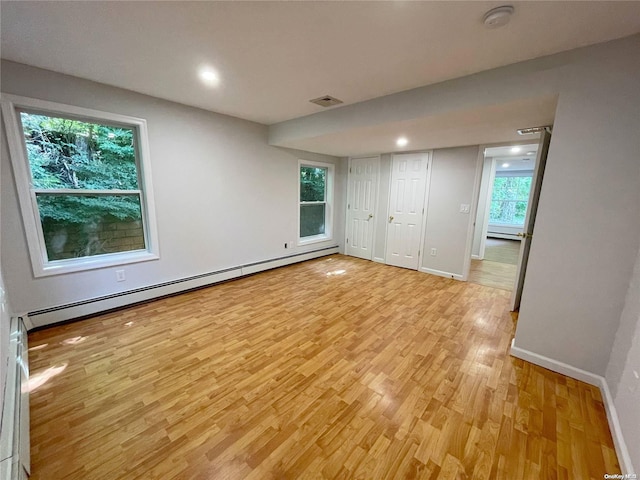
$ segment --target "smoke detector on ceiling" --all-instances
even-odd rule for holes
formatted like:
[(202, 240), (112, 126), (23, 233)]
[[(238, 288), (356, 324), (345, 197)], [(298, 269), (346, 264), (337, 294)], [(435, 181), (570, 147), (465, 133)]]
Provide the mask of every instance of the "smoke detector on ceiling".
[(493, 29), (506, 25), (509, 21), (514, 11), (514, 7), (509, 5), (505, 5), (490, 10), (484, 15), (483, 20), (485, 27)]
[(343, 101), (329, 95), (326, 95), (321, 97), (310, 100), (310, 102), (319, 105), (323, 107), (328, 107), (336, 105), (343, 103)]

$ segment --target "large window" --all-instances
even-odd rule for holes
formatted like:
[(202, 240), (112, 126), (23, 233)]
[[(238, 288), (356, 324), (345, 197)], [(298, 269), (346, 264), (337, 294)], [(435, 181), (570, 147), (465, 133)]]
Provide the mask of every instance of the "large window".
[(512, 226), (523, 226), (527, 209), (528, 202), (532, 179), (531, 174), (520, 176), (508, 175), (510, 176), (498, 176), (498, 172), (493, 185), (490, 212), (490, 216), (489, 223), (494, 224)]
[(157, 258), (155, 227), (150, 216), (150, 178), (147, 165), (143, 165), (146, 154), (146, 127), (143, 120), (32, 100), (15, 98), (13, 103), (5, 102), (3, 108), (8, 127), (14, 167), (34, 270), (37, 276), (133, 262)]
[(301, 162), (299, 166), (299, 243), (308, 243), (331, 239), (331, 207), (333, 188), (333, 165), (315, 162)]

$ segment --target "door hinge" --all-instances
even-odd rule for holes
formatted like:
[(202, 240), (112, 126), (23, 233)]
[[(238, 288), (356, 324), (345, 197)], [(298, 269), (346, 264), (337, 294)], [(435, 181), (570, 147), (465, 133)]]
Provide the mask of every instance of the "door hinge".
[(420, 250), (418, 250), (418, 258), (420, 255)]
[(424, 209), (425, 208), (422, 208), (422, 212), (423, 216), (425, 212)]
[(349, 173), (352, 173), (352, 167), (349, 168)]
[(349, 243), (349, 239), (347, 237), (346, 241), (347, 245)]
[(350, 209), (350, 204), (348, 204), (348, 209)]

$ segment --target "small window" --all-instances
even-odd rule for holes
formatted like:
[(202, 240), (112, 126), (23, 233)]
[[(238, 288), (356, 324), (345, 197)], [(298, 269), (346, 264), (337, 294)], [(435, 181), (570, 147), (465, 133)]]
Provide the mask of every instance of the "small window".
[(55, 110), (39, 108), (40, 101), (26, 99), (4, 107), (7, 118), (13, 117), (14, 124), (12, 156), (34, 269), (36, 276), (95, 268), (157, 258), (155, 223), (150, 217), (150, 180), (148, 165), (143, 166), (146, 148), (146, 126), (143, 120), (46, 103)]
[(531, 175), (523, 176), (496, 176), (493, 186), (490, 210), (490, 217), (489, 222), (494, 225), (517, 226), (523, 226), (526, 214), (532, 179)]
[(331, 239), (331, 204), (333, 192), (333, 165), (314, 162), (301, 162), (299, 168), (299, 244), (309, 243)]

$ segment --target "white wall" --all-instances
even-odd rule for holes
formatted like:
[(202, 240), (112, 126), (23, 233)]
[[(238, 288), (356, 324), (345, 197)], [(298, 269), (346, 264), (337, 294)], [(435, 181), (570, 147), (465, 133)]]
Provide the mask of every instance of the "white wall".
[[(478, 146), (434, 150), (433, 154), (427, 198), (426, 221), (421, 270), (462, 279), (466, 262), (469, 256), (468, 249), (471, 233), (470, 227), (473, 220), (471, 209), (475, 199), (476, 186), (481, 166)], [(470, 213), (460, 213), (461, 204), (470, 205)], [(429, 255), (432, 248), (436, 248), (437, 252), (436, 256)]]
[(487, 218), (488, 220), (489, 195), (493, 181), (492, 169), (493, 163), (493, 159), (489, 157), (484, 159), (483, 166), (480, 189), (479, 191), (477, 209), (474, 230), (472, 249), (472, 257), (482, 260), (484, 256), (484, 248), (480, 248), (483, 244), (483, 240), (486, 236), (488, 227)]
[(591, 55), (565, 70), (563, 78), (541, 194), (515, 340), (516, 346), (599, 375), (604, 375), (619, 322), (640, 241), (640, 113), (640, 63), (638, 59), (640, 35), (594, 49)]
[[(165, 282), (236, 266), (343, 243), (346, 178), (346, 162), (337, 158), (268, 146), (266, 126), (43, 70), (3, 61), (1, 82), (3, 92), (143, 118), (147, 119), (161, 259), (125, 266), (126, 282), (116, 283), (115, 267), (35, 279), (32, 273), (6, 142), (2, 146), (2, 263), (11, 304), (15, 312), (28, 312)], [(284, 243), (297, 239), (297, 190), (299, 158), (336, 163), (334, 235), (331, 241), (285, 250)]]
[(640, 374), (640, 250), (636, 259), (633, 276), (628, 290), (624, 307), (606, 373), (606, 379), (613, 396), (616, 409), (618, 416), (622, 419), (621, 426), (634, 469), (636, 473), (640, 472), (640, 407), (640, 379), (635, 377)]

